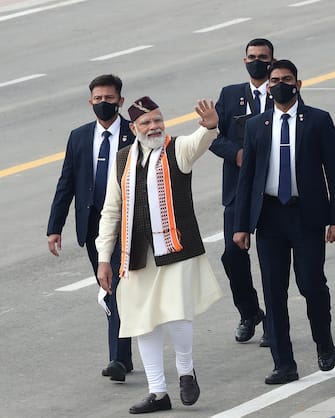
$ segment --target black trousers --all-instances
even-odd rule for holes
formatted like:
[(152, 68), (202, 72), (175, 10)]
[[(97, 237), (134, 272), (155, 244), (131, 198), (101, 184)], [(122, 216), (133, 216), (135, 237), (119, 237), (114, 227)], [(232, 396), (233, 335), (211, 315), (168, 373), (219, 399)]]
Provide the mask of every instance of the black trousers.
[(262, 276), (262, 280), (267, 317), (267, 330), (273, 359), (276, 368), (296, 366), (294, 359), (290, 335), (289, 313), (287, 304), (291, 259), (293, 254), (293, 266), (298, 288), (302, 296), (306, 299), (307, 309), (307, 314), (310, 324), (313, 338), (318, 348), (324, 351), (332, 347), (330, 306), (330, 296), (324, 272), (325, 252), (325, 227), (313, 230), (302, 224), (299, 200), (290, 205), (283, 205), (275, 198), (265, 197), (260, 219), (257, 227), (256, 236), (257, 249)]
[[(120, 319), (117, 308), (116, 295), (116, 291), (119, 280), (120, 252), (120, 246), (118, 241), (111, 259), (111, 264), (113, 273), (112, 282), (112, 295), (106, 294), (105, 301), (112, 315), (107, 316), (108, 324), (108, 332), (109, 354), (110, 361), (115, 360), (122, 362), (127, 368), (132, 368), (131, 338), (119, 338)], [(93, 208), (90, 215), (86, 245), (87, 251), (95, 276), (97, 276), (98, 262), (98, 255), (94, 240), (98, 237), (98, 230), (100, 217), (100, 213)]]
[(224, 229), (225, 249), (221, 259), (225, 271), (229, 279), (234, 303), (243, 319), (248, 319), (255, 315), (259, 309), (259, 303), (257, 293), (253, 286), (250, 263), (250, 258), (248, 252), (245, 250), (241, 250), (233, 241), (234, 212), (235, 200), (230, 205), (226, 206), (224, 212)]

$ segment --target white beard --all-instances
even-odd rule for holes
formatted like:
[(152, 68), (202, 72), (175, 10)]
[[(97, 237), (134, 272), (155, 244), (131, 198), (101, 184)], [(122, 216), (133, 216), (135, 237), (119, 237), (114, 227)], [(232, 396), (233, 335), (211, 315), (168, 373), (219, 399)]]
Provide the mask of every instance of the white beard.
[(140, 143), (145, 147), (152, 149), (156, 149), (162, 147), (165, 141), (165, 132), (159, 130), (159, 131), (161, 135), (158, 137), (154, 137), (150, 138), (149, 135), (150, 134), (157, 132), (158, 131), (151, 131), (146, 135), (137, 132), (137, 137)]

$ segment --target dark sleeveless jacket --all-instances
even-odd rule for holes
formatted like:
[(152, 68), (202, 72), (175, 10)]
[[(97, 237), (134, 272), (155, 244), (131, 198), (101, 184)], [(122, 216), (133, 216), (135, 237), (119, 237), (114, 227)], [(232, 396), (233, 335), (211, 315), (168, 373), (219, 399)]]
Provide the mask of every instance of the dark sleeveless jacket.
[[(191, 186), (192, 173), (185, 174), (180, 171), (177, 164), (175, 152), (175, 138), (172, 138), (166, 150), (169, 164), (176, 226), (180, 233), (180, 241), (183, 247), (181, 251), (159, 256), (155, 256), (155, 261), (157, 266), (165, 265), (188, 259), (205, 253), (205, 252), (194, 211)], [(146, 267), (146, 258), (149, 244), (153, 248), (147, 187), (148, 158), (144, 168), (140, 163), (142, 155), (140, 150), (136, 170), (135, 201), (130, 260), (129, 270), (136, 270)], [(130, 146), (124, 148), (117, 153), (117, 179), (120, 186), (122, 177), (129, 152)]]

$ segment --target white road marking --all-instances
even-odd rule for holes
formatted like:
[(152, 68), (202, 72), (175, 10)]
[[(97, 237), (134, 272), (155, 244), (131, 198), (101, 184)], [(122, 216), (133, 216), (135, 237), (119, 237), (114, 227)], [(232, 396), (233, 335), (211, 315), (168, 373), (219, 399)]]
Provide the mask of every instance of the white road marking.
[(40, 6), (41, 4), (50, 3), (50, 0), (14, 0), (14, 4), (11, 0), (6, 0), (2, 6), (3, 2), (4, 1), (0, 1), (0, 12), (6, 12), (16, 10), (25, 9), (30, 8), (36, 6)]
[(23, 11), (10, 14), (2, 16), (0, 16), (0, 22), (5, 21), (24, 16), (49, 10), (71, 5), (79, 3), (85, 2), (88, 0), (70, 0), (62, 2), (47, 6), (43, 6), (25, 10)]
[(6, 82), (0, 83), (0, 87), (4, 87), (7, 86), (24, 82), (34, 79), (46, 76), (46, 74), (34, 74), (32, 75), (23, 77), (16, 79), (11, 80)]
[(318, 404), (316, 404), (309, 408), (290, 417), (291, 418), (313, 418), (311, 417), (317, 418), (324, 417), (331, 418), (335, 418), (334, 412), (335, 398), (333, 397), (325, 401)]
[(5, 315), (5, 314), (10, 312), (14, 310), (14, 308), (9, 308), (11, 309), (8, 309), (4, 311), (0, 312), (0, 316)]
[(216, 25), (193, 31), (193, 33), (204, 33), (216, 30), (233, 25), (245, 22), (251, 20), (251, 18), (247, 17), (249, 18), (239, 18)]
[(283, 385), (282, 386), (244, 403), (237, 406), (229, 410), (221, 412), (209, 418), (240, 418), (262, 409), (298, 393), (310, 387), (335, 377), (335, 371), (333, 370), (328, 372), (323, 372), (319, 371), (300, 379), (300, 380)]
[(218, 241), (223, 239), (224, 238), (223, 233), (224, 232), (220, 232), (220, 233), (215, 234), (211, 236), (204, 238), (203, 241), (205, 243), (210, 243)]
[(75, 291), (80, 289), (94, 284), (94, 283), (98, 283), (96, 281), (95, 275), (91, 277), (87, 278), (69, 285), (55, 289), (55, 291), (60, 291), (64, 292)]
[(322, 0), (307, 0), (302, 2), (291, 4), (289, 4), (288, 7), (299, 7), (307, 5), (314, 3), (320, 2)]
[(124, 55), (129, 54), (153, 47), (153, 45), (143, 45), (141, 46), (135, 47), (121, 51), (109, 54), (103, 56), (97, 57), (90, 59), (90, 61), (101, 61), (110, 59), (116, 57)]

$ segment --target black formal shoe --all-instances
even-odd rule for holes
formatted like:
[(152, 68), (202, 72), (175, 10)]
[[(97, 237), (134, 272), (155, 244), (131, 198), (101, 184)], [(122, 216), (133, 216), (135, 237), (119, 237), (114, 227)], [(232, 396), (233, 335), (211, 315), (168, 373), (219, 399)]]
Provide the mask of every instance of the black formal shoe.
[(131, 414), (135, 414), (148, 413), (163, 410), (169, 410), (172, 408), (170, 399), (167, 393), (162, 399), (158, 400), (156, 400), (156, 394), (154, 394), (150, 393), (148, 396), (138, 403), (134, 405), (129, 409), (129, 413)]
[(124, 382), (126, 376), (127, 370), (123, 363), (120, 362), (115, 360), (112, 360), (105, 369), (102, 370), (102, 375), (110, 377), (111, 380), (115, 381)]
[(238, 342), (245, 342), (249, 340), (253, 337), (255, 333), (255, 329), (256, 325), (257, 325), (264, 320), (265, 316), (263, 310), (259, 309), (258, 313), (251, 318), (247, 319), (241, 319), (241, 320), (235, 332), (235, 340)]
[(332, 370), (335, 366), (335, 348), (334, 348), (330, 351), (326, 352), (322, 352), (318, 353), (318, 365), (321, 371), (327, 371)]
[[(120, 367), (124, 370), (125, 367), (126, 373), (130, 373), (133, 369), (133, 365), (132, 362), (127, 365), (129, 366), (126, 366), (121, 362), (114, 361), (111, 361), (108, 365), (107, 367), (102, 370), (102, 376), (112, 377), (115, 376), (115, 372), (116, 370), (120, 370)], [(115, 366), (115, 362), (118, 364), (116, 365)], [(114, 379), (112, 380), (116, 380), (118, 379)], [(119, 371), (118, 374), (120, 374)], [(125, 380), (120, 380), (123, 381)]]
[(275, 384), (283, 384), (291, 382), (299, 379), (299, 376), (296, 368), (291, 367), (293, 368), (274, 369), (272, 373), (265, 378), (265, 383), (270, 385)]
[(266, 333), (264, 333), (260, 339), (259, 344), (260, 347), (270, 347), (269, 341)]
[(197, 382), (195, 371), (193, 369), (194, 376), (190, 375), (184, 375), (180, 377), (180, 396), (181, 400), (184, 405), (193, 405), (198, 399), (200, 395), (200, 390), (199, 386)]

